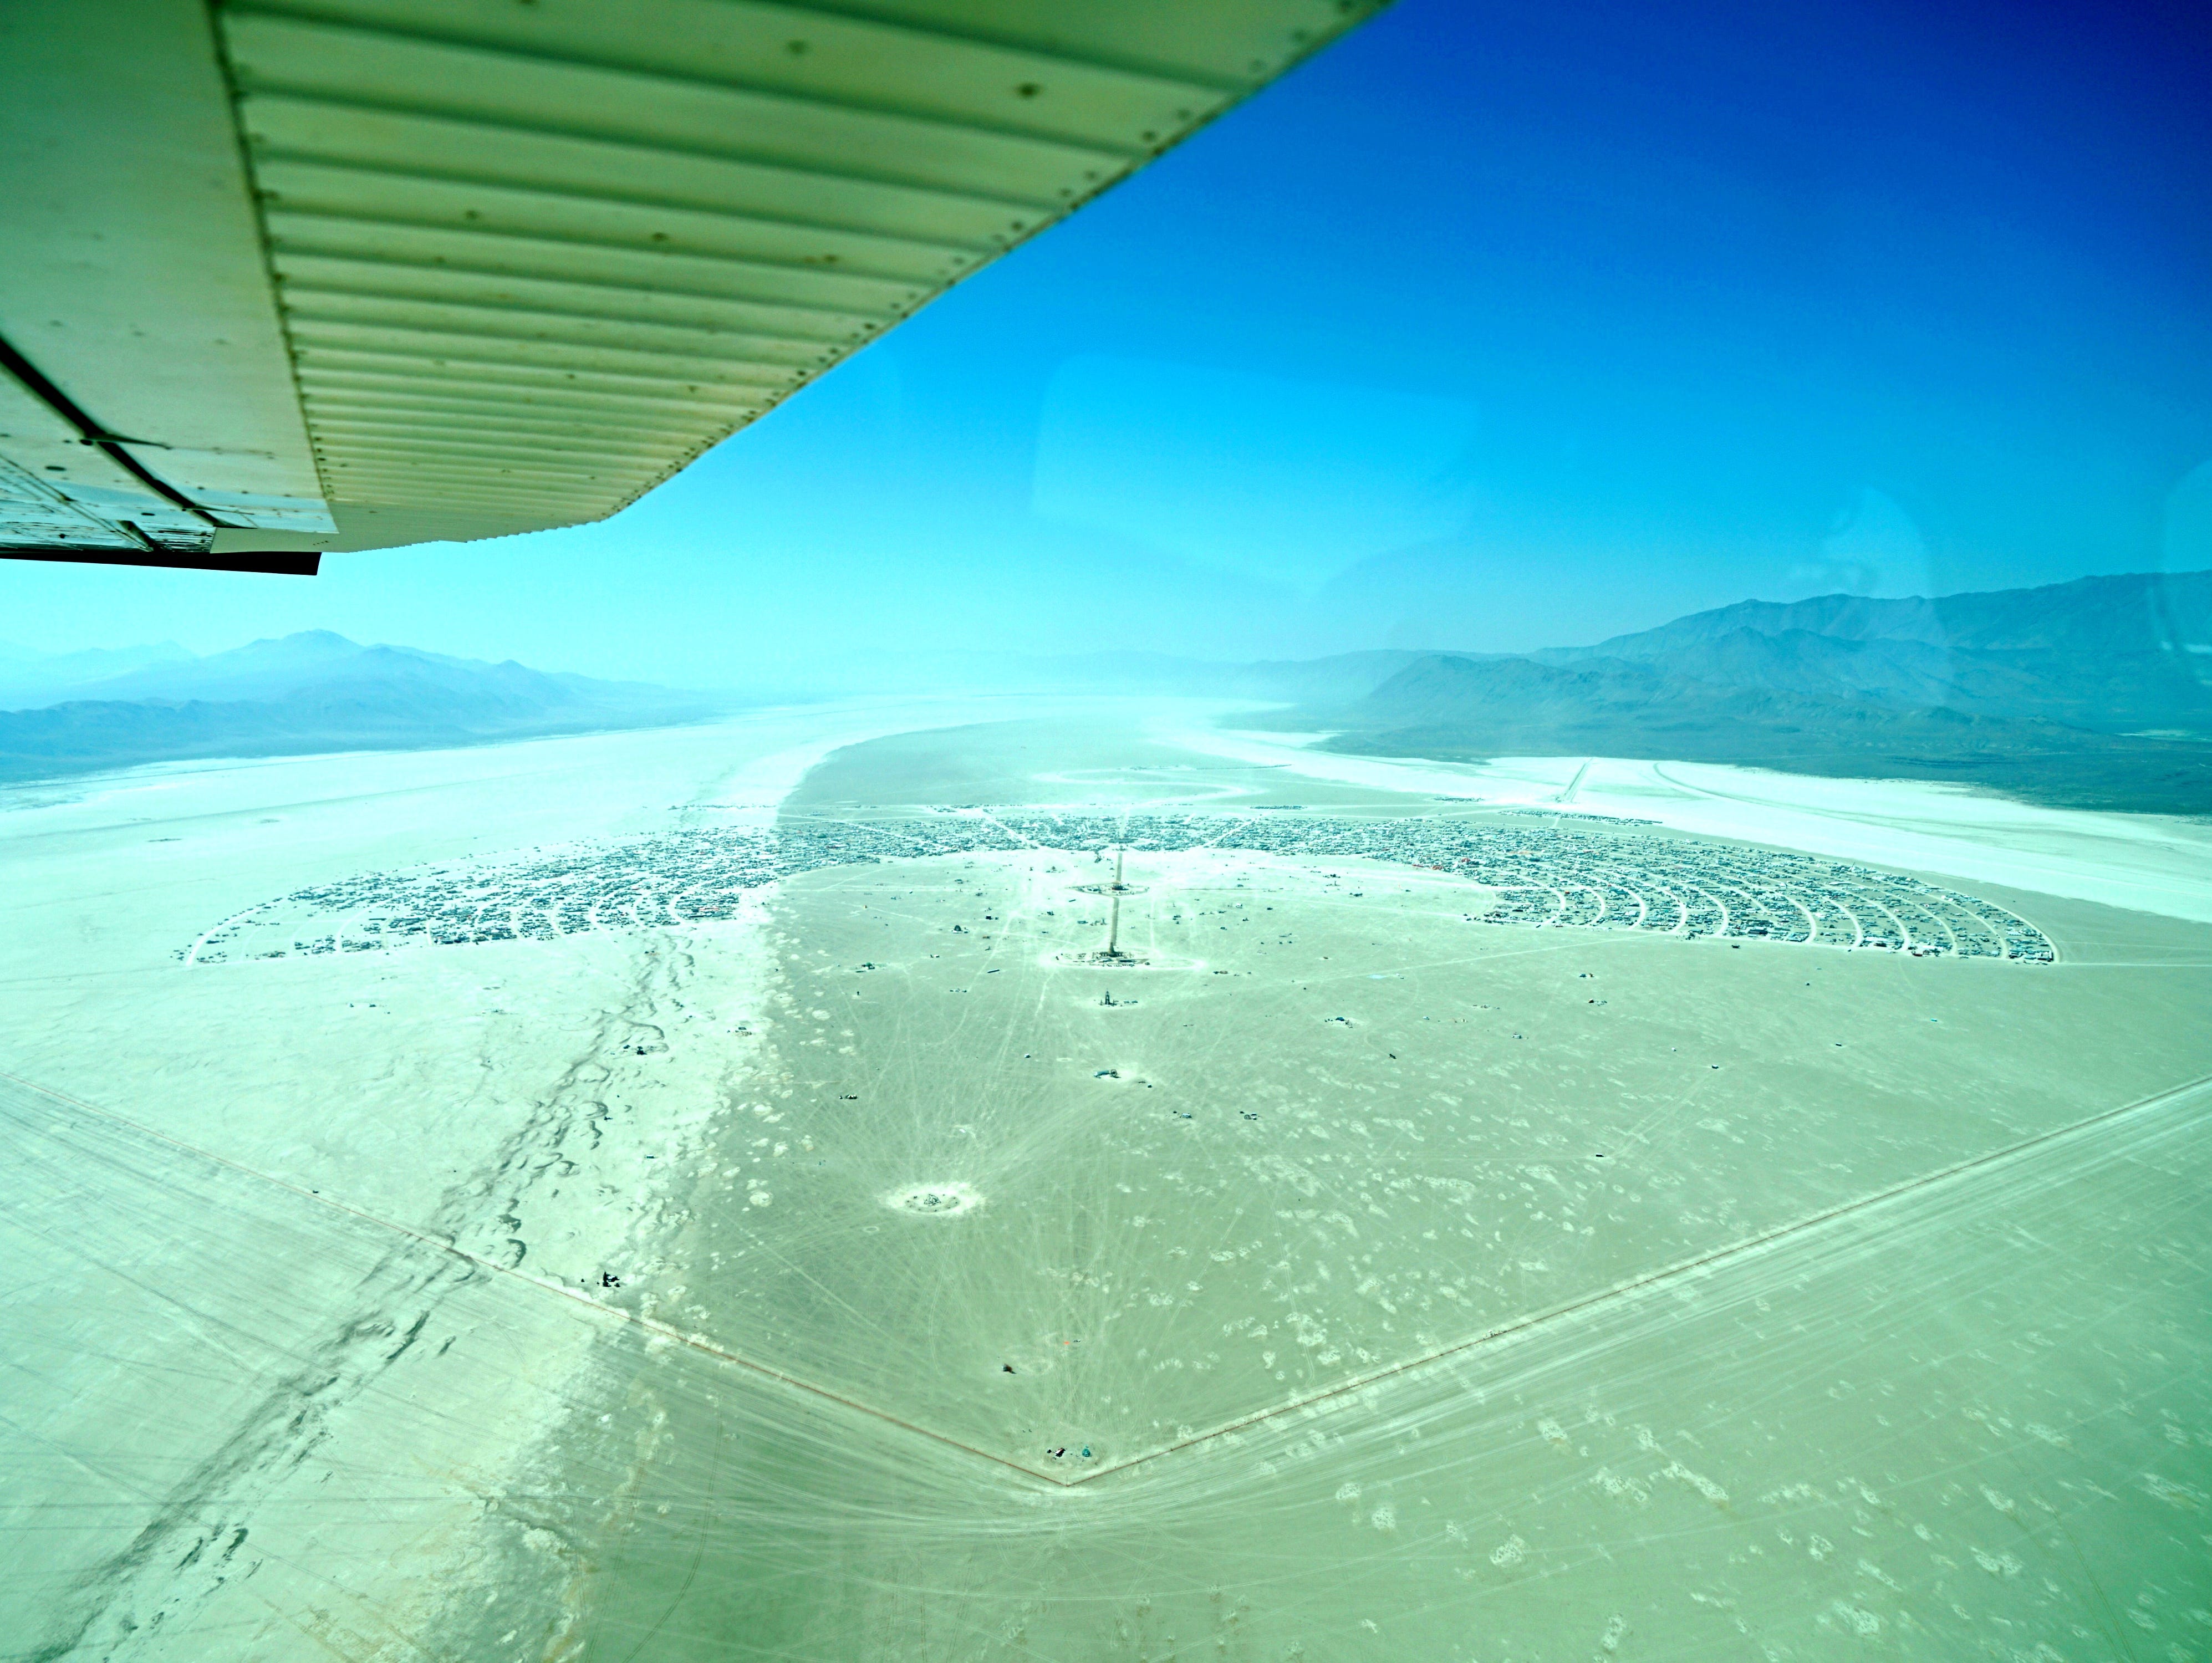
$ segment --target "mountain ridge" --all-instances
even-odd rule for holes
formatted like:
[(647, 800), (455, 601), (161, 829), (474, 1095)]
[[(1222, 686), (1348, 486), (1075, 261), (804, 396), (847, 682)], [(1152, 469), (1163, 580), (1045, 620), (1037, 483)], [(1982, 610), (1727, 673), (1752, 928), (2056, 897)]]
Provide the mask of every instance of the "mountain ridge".
[(326, 630), (259, 640), (207, 658), (145, 665), (82, 688), (88, 695), (0, 713), (0, 782), (40, 779), (161, 762), (471, 743), (697, 719), (732, 707), (732, 701), (651, 686), (537, 671), (510, 659), (495, 665), (386, 645), (363, 646)]
[(1358, 699), (1295, 712), (1284, 724), (1328, 727), (1334, 750), (1460, 760), (1512, 754), (1583, 754), (1763, 765), (1814, 774), (1966, 780), (2057, 805), (2212, 814), (2212, 573), (2133, 574), (1929, 600), (1832, 596), (1796, 603), (1741, 602), (1583, 648), (1552, 649), (1508, 659), (1430, 653)]
[(841, 660), (773, 694), (697, 694), (352, 640), (330, 631), (305, 631), (196, 659), (172, 644), (27, 659), (19, 651), (0, 658), (0, 689), (58, 663), (62, 696), (0, 714), (0, 781), (192, 758), (452, 744), (693, 720), (759, 703), (892, 691), (1113, 692), (1237, 698), (1284, 707), (1240, 722), (1328, 731), (1338, 751), (1471, 759), (1506, 754), (1596, 755), (1746, 763), (1816, 774), (1966, 780), (2057, 804), (2212, 814), (2212, 573), (2120, 574), (2027, 589), (1894, 600), (1838, 594), (1792, 602), (1743, 601), (1586, 646), (1510, 654), (1377, 649), (1312, 659), (1223, 663), (1113, 651), (1055, 658), (951, 650)]

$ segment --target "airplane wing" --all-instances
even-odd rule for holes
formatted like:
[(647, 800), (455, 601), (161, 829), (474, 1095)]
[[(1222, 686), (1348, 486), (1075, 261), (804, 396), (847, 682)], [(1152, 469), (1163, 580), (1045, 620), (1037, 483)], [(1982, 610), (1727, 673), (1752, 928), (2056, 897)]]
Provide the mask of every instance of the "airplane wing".
[(312, 573), (320, 552), (485, 537), (594, 520), (617, 511), (959, 280), (1121, 179), (1384, 3), (1381, 0), (74, 0), (0, 15), (0, 555)]

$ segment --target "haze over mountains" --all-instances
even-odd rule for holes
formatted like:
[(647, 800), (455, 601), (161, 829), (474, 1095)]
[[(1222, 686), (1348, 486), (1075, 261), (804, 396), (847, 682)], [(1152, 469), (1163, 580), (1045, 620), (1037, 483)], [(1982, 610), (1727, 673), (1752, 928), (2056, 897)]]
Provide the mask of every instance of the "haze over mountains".
[(0, 664), (0, 695), (27, 707), (0, 711), (0, 780), (39, 779), (160, 761), (444, 745), (696, 719), (730, 702), (658, 687), (542, 672), (511, 661), (492, 665), (390, 646), (364, 646), (331, 633), (314, 630), (198, 659), (173, 646), (71, 654), (60, 661), (18, 654)]
[(2212, 720), (2212, 573), (2095, 577), (2042, 588), (1905, 600), (1834, 595), (1788, 604), (1746, 602), (1581, 649), (1532, 655), (1552, 664), (1613, 659), (1664, 667), (1674, 677), (1828, 696), (1863, 696), (1905, 707), (1942, 706), (2005, 717), (2039, 716), (2110, 732), (2164, 726), (2198, 729)]
[(688, 692), (464, 659), (313, 631), (199, 659), (172, 645), (40, 657), (0, 650), (0, 780), (35, 779), (165, 760), (441, 745), (695, 720), (749, 705), (854, 694), (962, 691), (1146, 693), (1253, 699), (1287, 707), (1239, 720), (1328, 731), (1333, 750), (1468, 760), (1504, 755), (1588, 755), (1739, 763), (1834, 775), (1942, 780), (1984, 786), (2054, 804), (2184, 813), (2212, 813), (2212, 572), (2093, 578), (2042, 588), (1898, 600), (1837, 595), (1789, 604), (1747, 601), (1589, 646), (1520, 655), (1377, 651), (1311, 660), (1228, 665), (1118, 652), (1055, 659), (969, 651), (862, 657), (721, 693)]
[(1940, 780), (1978, 784), (2056, 804), (2188, 813), (2212, 812), (2212, 573), (2100, 577), (2036, 589), (1892, 601), (1837, 595), (1790, 604), (1745, 602), (1588, 646), (1520, 656), (1419, 655), (1363, 697), (1300, 709), (1297, 723), (1336, 730), (1330, 748), (1353, 752), (1457, 758), (1510, 755), (1590, 755), (1753, 764), (1832, 775)]

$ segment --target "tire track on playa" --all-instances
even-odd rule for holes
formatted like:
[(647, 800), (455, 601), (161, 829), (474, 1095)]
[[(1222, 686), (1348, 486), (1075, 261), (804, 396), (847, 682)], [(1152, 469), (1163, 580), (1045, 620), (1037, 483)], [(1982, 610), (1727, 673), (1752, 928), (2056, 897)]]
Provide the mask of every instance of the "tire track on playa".
[(2212, 1087), (2212, 1076), (2207, 1076), (2026, 1138), (1696, 1255), (1662, 1266), (1555, 1307), (1492, 1326), (1485, 1332), (1220, 1424), (1129, 1458), (1058, 1482), (1073, 1487), (1103, 1479), (1283, 1417), (1302, 1413), (1508, 1338), (1527, 1334), (1717, 1266), (1742, 1259), (1841, 1221), (1948, 1183), (2001, 1168), (2032, 1153), (2131, 1117), (2187, 1099)]
[[(3, 1078), (76, 1108), (386, 1229), (386, 1248), (361, 1278), (350, 1302), (236, 1419), (229, 1433), (166, 1488), (148, 1496), (149, 1517), (130, 1542), (73, 1577), (48, 1631), (21, 1651), (0, 1644), (0, 1654), (47, 1663), (82, 1653), (106, 1656), (138, 1637), (175, 1630), (198, 1606), (283, 1550), (255, 1536), (258, 1506), (275, 1486), (330, 1441), (337, 1416), (377, 1387), (417, 1342), (453, 1296), (499, 1272), (516, 1272), (529, 1254), (530, 1220), (561, 1182), (574, 1179), (617, 1120), (622, 1082), (615, 1060), (647, 1035), (659, 1044), (664, 1018), (694, 967), (690, 953), (645, 950), (623, 995), (580, 1029), (574, 1051), (546, 1091), (472, 1174), (450, 1184), (420, 1226), (399, 1225), (8, 1074)], [(396, 1629), (384, 1638), (403, 1655), (437, 1657)], [(627, 1222), (631, 1235), (650, 1224), (654, 1209), (641, 1209)]]
[[(729, 1363), (765, 1379), (829, 1401), (1006, 1469), (1059, 1484), (1064, 1480), (926, 1428), (824, 1387), (742, 1356), (708, 1338), (620, 1306), (605, 1304), (563, 1284), (526, 1273), (492, 1259), (474, 1254), (452, 1239), (434, 1236), (415, 1228), (362, 1210), (161, 1132), (119, 1114), (1, 1071), (0, 1080), (25, 1089), (41, 1098), (98, 1118), (102, 1121), (392, 1234), (419, 1246), (431, 1248), (483, 1273), (512, 1278), (519, 1284), (572, 1302), (615, 1324), (632, 1325), (657, 1338)], [(40, 1660), (63, 1654), (27, 1654)]]
[[(660, 1338), (1009, 1471), (1065, 1489), (1091, 1483), (1284, 1417), (1300, 1414), (1507, 1338), (1528, 1334), (1769, 1248), (1921, 1193), (2002, 1168), (2031, 1153), (2200, 1094), (2212, 1085), (2209, 1075), (2089, 1116), (1676, 1262), (1284, 1403), (1279, 1403), (1076, 1477), (1064, 1477), (984, 1449), (823, 1385), (751, 1360), (702, 1337), (622, 1308), (605, 1305), (562, 1284), (531, 1276), (394, 1223), (319, 1196), (319, 1203), (448, 1255), (450, 1268), (419, 1278), (421, 1294), (500, 1274), (576, 1303), (612, 1322), (635, 1325)], [(146, 1568), (161, 1545), (177, 1543), (191, 1527), (191, 1502), (205, 1503), (254, 1472), (266, 1470), (271, 1449), (297, 1449), (294, 1465), (311, 1452), (336, 1401), (348, 1351), (388, 1342), (399, 1333), (394, 1320), (377, 1313), (342, 1324), (310, 1366), (296, 1369), (242, 1422), (239, 1432), (175, 1488), (154, 1521), (109, 1566), (117, 1578)], [(44, 1096), (303, 1197), (312, 1193), (12, 1076), (0, 1076)], [(80, 1646), (100, 1613), (95, 1609), (71, 1637), (21, 1654), (39, 1663), (54, 1663)], [(350, 1391), (361, 1391), (414, 1343), (431, 1313), (426, 1308), (395, 1349), (351, 1383)], [(179, 1570), (221, 1545), (228, 1520), (199, 1531)]]

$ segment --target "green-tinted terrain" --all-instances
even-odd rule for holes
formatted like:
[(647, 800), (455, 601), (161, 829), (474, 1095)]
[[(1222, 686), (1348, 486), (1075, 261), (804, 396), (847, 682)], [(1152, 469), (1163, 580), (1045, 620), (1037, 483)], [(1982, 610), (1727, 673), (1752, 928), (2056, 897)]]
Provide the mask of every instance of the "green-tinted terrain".
[[(1420, 862), (1297, 853), (1333, 825), (1498, 834), (1534, 851), (1593, 848), (1656, 886), (1796, 871), (1753, 844), (1611, 820), (1565, 843), (1558, 817), (1219, 761), (1112, 707), (1084, 715), (817, 730), (811, 719), (445, 753), (150, 776), (152, 791), (24, 802), (10, 846), (45, 938), (77, 943), (59, 964), (10, 957), (9, 1250), (27, 1274), (6, 1326), (17, 1374), (1, 1455), (24, 1547), (0, 1611), (21, 1656), (483, 1659), (1501, 1659), (2196, 1654), (2212, 1643), (2212, 1143), (2211, 926), (1929, 872), (1899, 876), (2025, 921), (2055, 962), (1517, 920), (1509, 893)], [(318, 946), (380, 849), (455, 894), (495, 894), (501, 871), (597, 886), (590, 913), (469, 942)], [(717, 837), (854, 841), (701, 922), (617, 895)], [(1100, 832), (1212, 816), (1243, 842), (1127, 848), (1119, 891)], [(224, 920), (268, 916), (291, 951), (189, 962)], [(95, 881), (132, 849), (149, 882), (121, 901)], [(875, 853), (991, 823), (944, 855)]]

